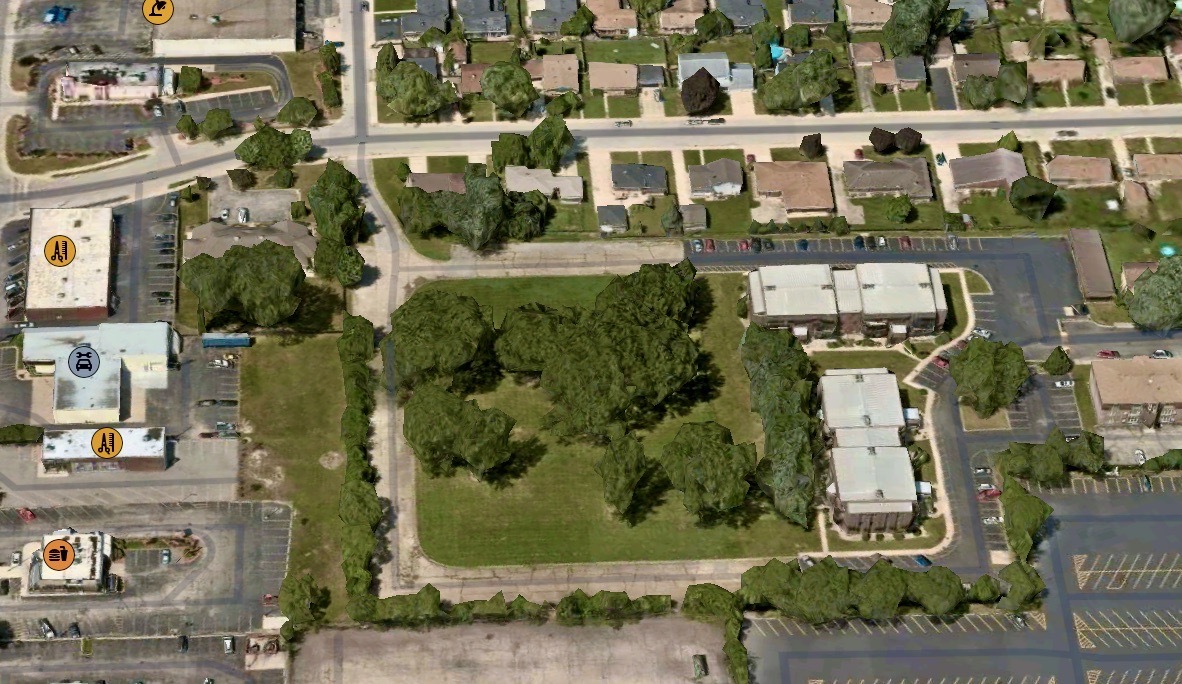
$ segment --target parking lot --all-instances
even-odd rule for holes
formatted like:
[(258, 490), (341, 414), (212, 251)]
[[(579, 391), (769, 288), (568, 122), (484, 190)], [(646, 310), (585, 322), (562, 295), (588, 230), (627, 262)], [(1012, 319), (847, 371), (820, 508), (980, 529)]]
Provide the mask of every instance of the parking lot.
[[(188, 436), (195, 439), (198, 433), (214, 431), (219, 423), (239, 424), (240, 373), (235, 359), (230, 367), (211, 367), (211, 361), (224, 360), (226, 356), (237, 357), (242, 350), (219, 348), (202, 348), (199, 337), (186, 338), (185, 350), (182, 356), (184, 383), (188, 400), (189, 421)], [(200, 406), (212, 401), (217, 403), (211, 406)]]
[[(885, 252), (910, 252), (939, 253), (953, 251), (952, 242), (942, 234), (937, 236), (883, 236), (887, 246), (871, 248), (871, 240), (865, 236), (784, 238), (769, 236), (758, 236), (762, 241), (771, 239), (773, 247), (771, 251), (802, 252), (854, 253), (870, 251)], [(750, 238), (718, 239), (703, 237), (696, 240), (712, 240), (715, 253), (742, 253), (751, 251), (750, 243), (756, 236)], [(955, 236), (955, 251), (977, 251), (982, 249), (981, 238)], [(684, 241), (687, 256), (694, 253), (694, 239)], [(900, 241), (910, 240), (910, 248), (905, 247)], [(743, 249), (740, 242), (748, 242), (748, 249)], [(708, 265), (699, 270), (711, 270)], [(861, 237), (860, 244), (854, 241)], [(704, 248), (709, 251), (708, 243)]]
[(1182, 609), (1096, 609), (1074, 611), (1073, 618), (1076, 636), (1081, 649), (1166, 649), (1175, 651), (1182, 647)]
[(228, 179), (220, 179), (209, 195), (209, 210), (210, 218), (219, 218), (224, 210), (228, 213), (223, 221), (228, 224), (238, 223), (238, 213), (240, 209), (246, 209), (248, 213), (246, 223), (265, 223), (289, 220), (291, 203), (300, 199), (299, 191), (294, 189), (250, 190), (246, 192), (240, 192), (234, 189)]
[[(1047, 486), (1029, 482), (1028, 488), (1031, 493), (1040, 494), (1139, 494), (1144, 493), (1141, 475), (1121, 475), (1101, 478), (1094, 478), (1083, 476), (1073, 476), (1065, 486)], [(1182, 474), (1166, 474), (1146, 475), (1153, 492), (1182, 493)]]
[[(186, 102), (186, 112), (198, 121), (203, 121), (209, 111), (216, 108), (225, 109), (234, 113), (239, 120), (248, 119), (252, 112), (257, 112), (260, 116), (277, 105), (273, 90), (252, 90), (247, 92), (233, 92), (215, 97)], [(172, 126), (180, 117), (179, 112), (171, 112), (166, 115)]]
[(971, 294), (970, 299), (973, 310), (975, 326), (992, 330), (996, 329), (998, 317), (997, 306), (997, 301), (994, 294)]
[(1105, 592), (1169, 591), (1173, 590), (1182, 591), (1182, 553), (1150, 553), (1125, 554), (1073, 555), (1072, 560), (1078, 587), (1083, 590)]
[(126, 274), (120, 273), (120, 283), (126, 288), (127, 294), (121, 296), (131, 321), (142, 322), (162, 320), (171, 322), (175, 319), (176, 277), (179, 249), (177, 235), (178, 220), (177, 207), (173, 205), (177, 196), (175, 192), (168, 195), (146, 198), (131, 205), (124, 205), (122, 224), (127, 234), (121, 236), (120, 250), (117, 265), (126, 265), (130, 272)]
[(1053, 381), (1045, 380), (1049, 402), (1048, 406), (1053, 423), (1068, 435), (1078, 434), (1083, 431), (1073, 387), (1061, 388), (1056, 388)]
[(1035, 676), (1010, 676), (1006, 677), (996, 676), (949, 677), (931, 678), (933, 677), (875, 678), (852, 679), (854, 678), (827, 680), (809, 679), (810, 684), (1056, 684), (1054, 677)]
[(13, 29), (20, 41), (14, 50), (14, 55), (20, 56), (55, 46), (68, 46), (74, 44), (82, 46), (101, 45), (105, 59), (134, 56), (136, 48), (149, 45), (152, 25), (143, 20), (140, 0), (72, 0), (68, 3), (58, 3), (72, 10), (64, 23), (45, 24), (43, 20), (45, 12), (54, 3), (22, 1)]
[(786, 618), (766, 617), (749, 617), (750, 629), (762, 636), (807, 636), (849, 634), (872, 635), (910, 634), (915, 635), (1036, 631), (1046, 631), (1046, 615), (1040, 612), (1024, 613), (1026, 627), (1017, 626), (1002, 613), (978, 614), (968, 614), (951, 618), (943, 618), (920, 615), (907, 615), (888, 621), (875, 621), (854, 619), (823, 625), (814, 625)]
[(1088, 684), (1182, 684), (1182, 668), (1166, 669), (1147, 668), (1143, 669), (1109, 670), (1088, 670), (1086, 674)]

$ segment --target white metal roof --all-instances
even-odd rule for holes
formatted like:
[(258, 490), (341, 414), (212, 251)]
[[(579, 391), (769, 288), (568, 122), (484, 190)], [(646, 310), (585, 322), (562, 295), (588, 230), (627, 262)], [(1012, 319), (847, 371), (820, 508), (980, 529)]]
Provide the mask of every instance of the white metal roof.
[[(109, 207), (32, 209), (26, 309), (31, 310), (93, 308), (108, 306), (110, 272), (112, 256), (112, 242), (113, 210)], [(70, 264), (60, 267), (50, 264), (42, 252), (50, 239), (60, 235), (70, 238), (76, 248), (76, 256)]]
[(838, 495), (849, 513), (907, 512), (911, 510), (917, 499), (915, 482), (908, 452), (904, 446), (889, 447), (843, 447), (833, 449), (831, 453), (833, 468)]
[(895, 375), (883, 367), (866, 369), (836, 369), (827, 371), (819, 380), (826, 426), (831, 429), (885, 427), (899, 428), (905, 425), (901, 401)]
[(862, 308), (866, 315), (889, 315), (936, 311), (934, 289), (942, 289), (938, 274), (924, 264), (904, 263), (862, 263), (854, 266), (860, 285)]
[(834, 430), (834, 438), (836, 447), (862, 447), (867, 446), (884, 447), (900, 445), (900, 435), (897, 427), (855, 427), (853, 428), (843, 428)]
[[(42, 461), (62, 461), (95, 458), (91, 441), (98, 428), (89, 429), (52, 430), (44, 433), (42, 449)], [(134, 427), (132, 428), (117, 428), (123, 440), (123, 447), (116, 458), (160, 458), (164, 456), (166, 443), (164, 427)]]
[(836, 315), (838, 311), (832, 271), (827, 264), (801, 264), (762, 267), (752, 272), (749, 278), (749, 291), (752, 297), (752, 311), (770, 316), (817, 315)]
[(24, 334), (23, 358), (27, 362), (39, 363), (64, 362), (72, 349), (85, 343), (98, 350), (102, 362), (112, 359), (118, 364), (118, 358), (125, 356), (168, 356), (173, 350), (172, 344), (173, 332), (166, 322), (148, 323), (102, 323), (96, 326), (27, 329)]

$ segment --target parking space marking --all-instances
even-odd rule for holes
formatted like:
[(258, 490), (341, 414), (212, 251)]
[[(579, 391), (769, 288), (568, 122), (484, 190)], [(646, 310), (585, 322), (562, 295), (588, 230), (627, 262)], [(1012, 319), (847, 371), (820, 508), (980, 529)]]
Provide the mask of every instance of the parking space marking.
[(1142, 669), (1132, 670), (1114, 670), (1106, 672), (1099, 670), (1090, 670), (1086, 672), (1088, 684), (1182, 684), (1182, 668), (1172, 668), (1163, 670), (1153, 669), (1146, 670)]
[(1182, 646), (1182, 610), (1123, 610), (1105, 609), (1092, 611), (1083, 610), (1072, 614), (1076, 635), (1080, 647), (1086, 649), (1107, 648), (1157, 649), (1161, 648), (1176, 649)]
[(1026, 627), (1020, 627), (997, 615), (989, 614), (968, 614), (947, 620), (937, 617), (921, 615), (905, 615), (893, 620), (881, 621), (853, 619), (818, 625), (813, 625), (787, 618), (767, 617), (757, 617), (749, 620), (759, 633), (765, 635), (769, 632), (776, 636), (811, 636), (845, 634), (873, 635), (878, 634), (936, 634), (1041, 631), (1046, 631), (1045, 613), (1024, 613), (1026, 619)]
[(1138, 591), (1182, 589), (1182, 553), (1171, 553), (1151, 554), (1096, 555), (1074, 555), (1072, 559), (1079, 589), (1092, 591)]
[(963, 677), (918, 678), (906, 677), (897, 679), (893, 678), (863, 678), (859, 679), (849, 678), (845, 680), (810, 679), (808, 684), (1056, 684), (1055, 676), (1050, 676), (1045, 679), (1040, 675), (1030, 675), (1019, 677), (1014, 675), (998, 676), (975, 676)]
[[(1140, 476), (1127, 476), (1123, 475), (1097, 479), (1084, 476), (1073, 476), (1068, 484), (1060, 486), (1048, 486), (1028, 482), (1027, 486), (1032, 493), (1042, 493), (1062, 495), (1067, 494), (1129, 494), (1141, 492)], [(1147, 476), (1151, 483), (1153, 492), (1182, 492), (1182, 474), (1158, 474)]]

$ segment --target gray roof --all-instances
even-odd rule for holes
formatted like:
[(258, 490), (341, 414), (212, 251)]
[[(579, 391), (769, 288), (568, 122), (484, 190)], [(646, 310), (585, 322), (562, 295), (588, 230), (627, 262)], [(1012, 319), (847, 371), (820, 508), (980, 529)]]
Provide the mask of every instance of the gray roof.
[(932, 199), (933, 192), (927, 160), (922, 157), (906, 157), (884, 162), (865, 160), (845, 161), (843, 167), (847, 189), (855, 192), (893, 194), (905, 194), (914, 199)]
[(836, 369), (828, 371), (819, 379), (825, 425), (831, 430), (847, 428), (885, 427), (900, 428), (906, 425), (896, 376), (885, 368), (869, 368), (865, 369)]
[(660, 87), (664, 85), (665, 73), (664, 67), (657, 65), (638, 65), (638, 85), (641, 87)]
[(964, 22), (977, 23), (987, 21), (989, 17), (989, 13), (986, 0), (950, 0), (948, 9), (951, 10), (961, 9), (965, 10), (962, 20)]
[(754, 90), (754, 71), (751, 64), (742, 63), (738, 63), (733, 65), (731, 72), (731, 82), (728, 89), (737, 91)]
[(562, 23), (573, 17), (578, 7), (578, 0), (545, 0), (545, 9), (535, 11), (530, 14), (532, 30), (537, 33), (558, 33)]
[(200, 254), (206, 254), (215, 258), (221, 257), (234, 245), (252, 247), (267, 241), (286, 247), (291, 247), (300, 264), (306, 269), (312, 264), (317, 242), (307, 226), (285, 219), (266, 226), (248, 227), (237, 225), (227, 225), (218, 221), (211, 221), (190, 229), (184, 241), (184, 257), (186, 261)]
[(915, 480), (908, 450), (903, 446), (885, 447), (837, 447), (830, 452), (837, 495), (849, 514), (867, 514), (912, 511), (917, 498)]
[(927, 70), (923, 58), (918, 56), (897, 57), (894, 61), (896, 75), (899, 81), (926, 81), (927, 77)]
[(598, 223), (602, 226), (627, 227), (628, 223), (628, 213), (626, 207), (614, 205), (598, 206), (596, 210), (597, 211)]
[(950, 159), (949, 165), (954, 181), (954, 186), (959, 188), (976, 186), (989, 187), (1009, 186), (1018, 179), (1028, 174), (1023, 156), (1019, 153), (999, 148), (986, 154)]
[(712, 52), (710, 53), (686, 53), (678, 55), (678, 76), (681, 83), (702, 69), (706, 69), (711, 76), (721, 83), (731, 82), (731, 68), (728, 56), (722, 52)]
[(450, 6), (448, 0), (417, 0), (415, 12), (400, 15), (402, 33), (422, 34), (431, 28), (436, 28), (442, 31), (447, 32), (447, 20), (450, 14)]
[(456, 9), (459, 16), (463, 23), (465, 33), (502, 33), (507, 32), (509, 23), (503, 0), (457, 0)]
[(706, 164), (687, 166), (687, 172), (689, 177), (692, 194), (707, 193), (719, 185), (735, 183), (742, 187), (743, 179), (743, 173), (741, 164), (733, 159), (721, 158)]
[(423, 57), (409, 57), (404, 59), (404, 60), (415, 64), (434, 77), (439, 78), (439, 66), (437, 60), (433, 57), (429, 58)]
[(690, 204), (686, 205), (680, 205), (679, 209), (682, 215), (684, 228), (700, 227), (707, 228), (707, 210), (704, 205), (696, 204)]
[(767, 18), (766, 9), (761, 0), (717, 0), (717, 9), (723, 13), (738, 29), (749, 28)]
[(812, 24), (826, 24), (834, 22), (835, 16), (833, 0), (794, 0), (788, 7), (789, 14), (793, 24), (799, 23)]
[(666, 169), (661, 166), (641, 164), (611, 164), (612, 186), (616, 189), (633, 190), (631, 189), (658, 191), (662, 193), (667, 192), (667, 176)]

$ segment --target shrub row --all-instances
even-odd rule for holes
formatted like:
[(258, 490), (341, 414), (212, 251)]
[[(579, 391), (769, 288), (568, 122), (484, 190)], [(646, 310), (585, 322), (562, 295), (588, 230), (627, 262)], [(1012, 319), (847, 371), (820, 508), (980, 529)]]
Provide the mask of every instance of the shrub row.
[(4, 427), (0, 427), (0, 444), (23, 444), (36, 443), (41, 441), (44, 431), (41, 427), (23, 424), (13, 424)]

